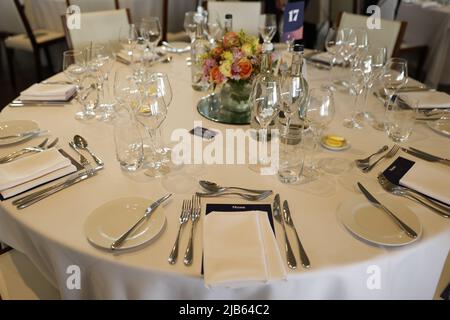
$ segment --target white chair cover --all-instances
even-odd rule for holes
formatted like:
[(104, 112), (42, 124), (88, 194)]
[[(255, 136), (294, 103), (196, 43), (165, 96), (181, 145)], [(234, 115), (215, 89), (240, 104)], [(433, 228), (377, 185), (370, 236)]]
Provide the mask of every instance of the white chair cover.
[(395, 12), (399, 2), (399, 0), (380, 0), (378, 4), (380, 6), (381, 10), (381, 18), (387, 20), (395, 20)]
[(71, 0), (69, 1), (70, 5), (76, 5), (80, 7), (82, 13), (83, 12), (89, 12), (100, 11), (115, 10), (116, 8), (115, 4), (115, 0)]
[(228, 1), (223, 2), (213, 1), (208, 1), (208, 9), (209, 19), (212, 21), (219, 21), (223, 27), (224, 23), (224, 18), (226, 14), (233, 14), (233, 27), (234, 31), (244, 30), (248, 33), (255, 36), (259, 35), (258, 26), (258, 22), (261, 11), (261, 1), (250, 1), (246, 2)]
[(110, 41), (118, 41), (120, 29), (129, 25), (128, 15), (125, 9), (119, 10), (102, 11), (81, 13), (81, 28), (79, 29), (66, 30), (70, 39), (69, 42), (74, 49), (81, 49), (89, 45), (91, 42), (96, 43), (106, 43)]
[(401, 21), (391, 21), (382, 19), (380, 29), (367, 29), (367, 21), (368, 17), (360, 15), (352, 14), (344, 12), (341, 19), (339, 26), (339, 31), (343, 28), (359, 28), (367, 30), (369, 42), (369, 45), (375, 47), (387, 47), (387, 54), (388, 58), (392, 57), (400, 32), (401, 28)]

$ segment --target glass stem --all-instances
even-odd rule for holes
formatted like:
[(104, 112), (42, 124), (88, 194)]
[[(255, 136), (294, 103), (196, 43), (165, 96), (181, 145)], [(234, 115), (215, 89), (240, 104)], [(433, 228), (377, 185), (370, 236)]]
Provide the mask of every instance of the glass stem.
[(260, 129), (260, 139), (261, 147), (259, 148), (260, 156), (260, 163), (264, 165), (267, 163), (267, 134), (268, 130), (267, 127), (265, 127)]

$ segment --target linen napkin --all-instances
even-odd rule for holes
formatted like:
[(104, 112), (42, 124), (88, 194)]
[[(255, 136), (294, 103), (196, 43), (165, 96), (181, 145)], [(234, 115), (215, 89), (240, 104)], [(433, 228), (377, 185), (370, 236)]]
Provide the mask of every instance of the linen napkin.
[(399, 97), (405, 101), (408, 105), (413, 106), (416, 101), (419, 101), (419, 108), (422, 109), (448, 108), (450, 108), (450, 95), (443, 92), (431, 91), (423, 91), (419, 92), (407, 92), (399, 94)]
[(286, 274), (279, 250), (268, 220), (266, 212), (256, 211), (246, 211), (244, 212), (213, 212), (205, 216), (203, 232), (204, 250), (204, 268), (205, 284), (209, 287), (222, 286), (235, 288), (277, 280), (285, 279)]
[(34, 84), (29, 88), (21, 93), (20, 98), (23, 101), (30, 101), (28, 100), (37, 101), (67, 101), (73, 96), (76, 91), (76, 85), (60, 84)]
[(447, 167), (442, 167), (428, 163), (418, 161), (412, 166), (400, 180), (400, 184), (404, 186), (415, 190), (423, 194), (450, 205), (450, 171)]
[(12, 162), (0, 165), (0, 192), (3, 198), (7, 198), (49, 181), (53, 180), (76, 171), (77, 169), (68, 158), (64, 157), (58, 150), (52, 148), (42, 152), (19, 159)]
[[(328, 52), (322, 52), (315, 55), (310, 58), (312, 61), (316, 61), (321, 62), (328, 64), (331, 64), (332, 59), (332, 55)], [(337, 58), (335, 62), (335, 64), (340, 64), (343, 62), (341, 58)]]

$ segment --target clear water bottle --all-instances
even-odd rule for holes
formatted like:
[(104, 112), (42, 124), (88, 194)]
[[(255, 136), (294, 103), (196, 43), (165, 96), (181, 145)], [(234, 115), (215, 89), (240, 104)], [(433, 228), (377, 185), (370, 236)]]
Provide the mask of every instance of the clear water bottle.
[(208, 81), (203, 78), (203, 65), (202, 56), (208, 52), (210, 44), (208, 40), (203, 31), (204, 17), (202, 14), (197, 14), (195, 17), (196, 25), (197, 23), (196, 35), (191, 47), (191, 74), (192, 88), (197, 91), (204, 91), (208, 90), (210, 85)]

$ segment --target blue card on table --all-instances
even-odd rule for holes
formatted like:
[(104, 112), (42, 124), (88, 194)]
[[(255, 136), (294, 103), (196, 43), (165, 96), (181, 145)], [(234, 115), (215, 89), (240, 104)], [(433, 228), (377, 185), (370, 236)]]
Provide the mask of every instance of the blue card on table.
[(303, 39), (304, 21), (304, 9), (305, 5), (304, 1), (293, 2), (287, 3), (285, 8), (283, 21), (284, 25), (284, 29), (282, 37), (283, 41), (288, 41), (301, 40)]

